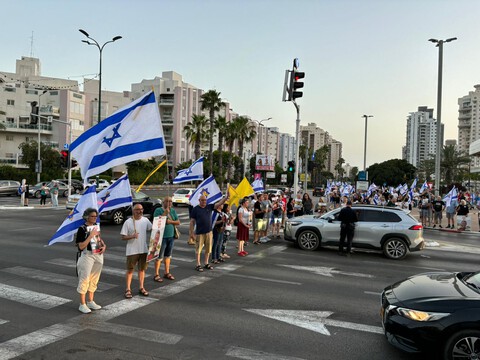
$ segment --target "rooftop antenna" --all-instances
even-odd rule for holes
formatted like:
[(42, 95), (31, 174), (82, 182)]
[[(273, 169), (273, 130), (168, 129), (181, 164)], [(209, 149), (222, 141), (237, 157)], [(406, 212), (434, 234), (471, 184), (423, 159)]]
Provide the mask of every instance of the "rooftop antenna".
[(31, 47), (30, 52), (30, 56), (32, 59), (34, 54), (33, 51), (34, 35), (34, 34), (33, 30), (32, 33), (30, 40), (31, 38)]

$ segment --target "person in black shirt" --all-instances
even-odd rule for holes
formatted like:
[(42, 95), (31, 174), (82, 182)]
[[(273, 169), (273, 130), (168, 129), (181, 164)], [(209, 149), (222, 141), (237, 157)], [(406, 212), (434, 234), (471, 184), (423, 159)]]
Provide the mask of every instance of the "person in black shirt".
[[(345, 207), (339, 212), (338, 220), (341, 221), (340, 231), (339, 254), (349, 256), (351, 252), (351, 248), (354, 235), (355, 224), (358, 220), (357, 216), (355, 212), (352, 208), (352, 201), (348, 200)], [(344, 252), (344, 247), (345, 239), (347, 239), (347, 253)]]
[(433, 227), (434, 229), (438, 223), (440, 229), (442, 227), (441, 223), (442, 219), (442, 214), (444, 210), (446, 205), (444, 201), (443, 202), (441, 196), (437, 196), (436, 200), (432, 202), (434, 213), (434, 223)]

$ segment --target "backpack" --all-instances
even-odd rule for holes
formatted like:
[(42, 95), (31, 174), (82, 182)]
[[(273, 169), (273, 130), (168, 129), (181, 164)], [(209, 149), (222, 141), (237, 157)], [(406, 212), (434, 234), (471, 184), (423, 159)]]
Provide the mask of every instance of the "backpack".
[(22, 195), (23, 193), (23, 189), (21, 185), (20, 186), (17, 191), (18, 195)]

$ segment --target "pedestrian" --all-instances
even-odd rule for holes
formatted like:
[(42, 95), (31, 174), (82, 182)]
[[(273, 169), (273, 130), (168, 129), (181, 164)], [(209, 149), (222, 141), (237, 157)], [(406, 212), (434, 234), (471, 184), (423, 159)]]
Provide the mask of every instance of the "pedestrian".
[(261, 241), (265, 241), (265, 238), (267, 234), (267, 223), (269, 218), (270, 210), (268, 206), (265, 202), (265, 199), (269, 196), (265, 193), (260, 195), (260, 200), (255, 203), (254, 208), (254, 223), (255, 221), (254, 239), (253, 244), (258, 245)]
[(163, 201), (163, 207), (155, 209), (154, 218), (158, 216), (166, 216), (166, 223), (163, 235), (163, 238), (159, 256), (155, 261), (154, 267), (155, 273), (153, 280), (157, 282), (163, 282), (162, 278), (159, 273), (161, 264), (163, 259), (165, 269), (163, 278), (170, 280), (175, 280), (174, 276), (170, 272), (170, 266), (175, 240), (175, 227), (181, 225), (176, 211), (172, 207), (172, 197), (166, 196)]
[(294, 201), (294, 206), (296, 211), (294, 215), (295, 217), (302, 216), (304, 213), (303, 208), (302, 197), (300, 193), (297, 193), (296, 197)]
[[(79, 255), (77, 262), (78, 280), (78, 284), (77, 291), (80, 296), (80, 302), (79, 311), (85, 314), (89, 313), (93, 310), (100, 310), (102, 307), (94, 302), (94, 294), (97, 288), (103, 264), (103, 255), (106, 249), (106, 245), (101, 238), (99, 228), (96, 222), (98, 215), (98, 211), (93, 208), (87, 208), (82, 215), (85, 222), (77, 231), (76, 238), (76, 246), (78, 247)], [(88, 293), (88, 302), (86, 302), (86, 293)]]
[(213, 216), (215, 221), (212, 225), (212, 236), (213, 240), (212, 251), (212, 264), (218, 264), (224, 261), (220, 256), (221, 252), (221, 248), (223, 241), (223, 235), (224, 231), (225, 221), (224, 215), (222, 211), (223, 206), (221, 203), (220, 205), (216, 204), (216, 206), (213, 212)]
[(427, 195), (421, 195), (421, 200), (419, 204), (420, 208), (420, 216), (423, 228), (427, 226), (427, 222), (429, 219), (429, 214), (431, 206), (431, 204), (428, 199)]
[(273, 197), (272, 210), (273, 221), (272, 228), (272, 236), (277, 238), (278, 240), (280, 237), (280, 228), (282, 220), (282, 213), (283, 213), (280, 201), (277, 197)]
[[(339, 254), (342, 255), (350, 256), (353, 238), (354, 236), (355, 224), (358, 220), (357, 215), (352, 208), (352, 201), (348, 200), (345, 207), (341, 209), (341, 210), (337, 219), (341, 222), (340, 229)], [(345, 240), (346, 238), (347, 242), (347, 249), (346, 253), (344, 252)]]
[(458, 204), (457, 200), (456, 198), (452, 198), (446, 208), (447, 228), (454, 229), (456, 208)]
[(49, 188), (47, 186), (45, 182), (43, 182), (41, 187), (40, 190), (40, 205), (46, 205), (46, 199), (49, 192)]
[[(203, 268), (211, 270), (214, 268), (209, 263), (209, 259), (212, 248), (212, 239), (213, 235), (212, 230), (212, 212), (216, 205), (223, 205), (228, 198), (228, 195), (215, 204), (207, 204), (207, 198), (204, 194), (199, 197), (199, 204), (192, 209), (190, 217), (190, 228), (189, 235), (190, 239), (195, 241), (196, 265), (195, 270), (202, 272)], [(202, 269), (200, 258), (202, 250), (205, 246), (204, 257), (204, 265)]]
[(127, 299), (132, 298), (131, 284), (134, 270), (136, 265), (138, 270), (139, 290), (139, 294), (143, 296), (149, 296), (149, 292), (144, 287), (145, 272), (148, 266), (147, 259), (149, 238), (146, 233), (152, 229), (152, 224), (147, 218), (143, 217), (143, 207), (141, 203), (138, 203), (133, 206), (133, 216), (125, 221), (121, 230), (122, 240), (127, 241), (126, 250), (126, 265), (127, 269), (126, 274), (126, 289), (124, 295)]
[(20, 189), (21, 201), (21, 206), (28, 206), (29, 198), (29, 186), (27, 181), (25, 180), (27, 179), (23, 179), (21, 183)]
[(289, 198), (288, 203), (287, 201), (286, 212), (287, 218), (290, 219), (294, 217), (296, 212), (295, 205), (294, 201), (295, 202), (294, 198)]
[(225, 221), (225, 228), (223, 236), (223, 239), (221, 247), (221, 258), (224, 259), (228, 259), (231, 257), (227, 254), (226, 250), (227, 244), (231, 234), (232, 228), (232, 226), (234, 219), (230, 205), (225, 203), (223, 206), (222, 211), (225, 215), (226, 220)]
[(58, 195), (59, 191), (58, 184), (56, 181), (52, 181), (51, 186), (49, 189), (50, 195), (51, 193), (52, 207), (58, 207)]
[(456, 209), (457, 217), (457, 226), (458, 230), (462, 230), (460, 231), (466, 230), (467, 224), (467, 218), (469, 211), (467, 204), (465, 199), (462, 199)]
[(308, 193), (306, 193), (303, 195), (302, 202), (304, 213), (306, 215), (312, 215), (313, 213), (313, 203)]
[(249, 232), (252, 225), (252, 214), (249, 209), (249, 203), (248, 199), (244, 199), (240, 203), (240, 207), (237, 213), (237, 217), (238, 221), (236, 237), (238, 241), (238, 256), (244, 256), (248, 255), (248, 252), (244, 251), (244, 243), (249, 240)]
[(441, 227), (442, 229), (442, 218), (443, 210), (445, 210), (445, 202), (443, 201), (442, 200), (441, 196), (437, 196), (435, 201), (433, 203), (434, 219), (434, 223), (433, 227), (434, 229), (438, 223), (440, 229)]

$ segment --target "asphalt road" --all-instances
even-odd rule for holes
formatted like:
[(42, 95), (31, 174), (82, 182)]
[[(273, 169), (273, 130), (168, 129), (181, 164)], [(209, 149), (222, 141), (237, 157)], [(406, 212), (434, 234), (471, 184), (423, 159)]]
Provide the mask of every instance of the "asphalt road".
[[(324, 249), (314, 252), (301, 251), (283, 240), (276, 240), (263, 245), (246, 247), (251, 254), (245, 258), (235, 257), (235, 241), (230, 241), (228, 248), (232, 259), (210, 271), (194, 272), (194, 249), (186, 244), (188, 216), (186, 208), (176, 208), (182, 220), (182, 237), (176, 243), (172, 263), (176, 281), (152, 282), (153, 266), (147, 271), (146, 287), (151, 293), (149, 298), (137, 296), (138, 284), (133, 280), (134, 299), (124, 300), (124, 244), (119, 236), (120, 227), (102, 223), (102, 235), (108, 246), (99, 290), (95, 300), (105, 308), (88, 315), (79, 314), (75, 272), (75, 247), (71, 244), (45, 245), (66, 216), (66, 210), (48, 208), (0, 209), (1, 243), (0, 264), (0, 359), (154, 359), (421, 359), (425, 358), (402, 353), (387, 343), (382, 333), (379, 315), (380, 293), (385, 286), (411, 275), (432, 270), (478, 270), (479, 237), (465, 234), (446, 234), (426, 230), (425, 236), (433, 246), (421, 252), (411, 253), (404, 261), (390, 261), (378, 253), (359, 252), (348, 258), (337, 256), (334, 249)], [(14, 198), (1, 198), (0, 205), (15, 202)]]

